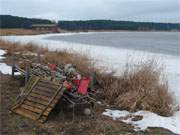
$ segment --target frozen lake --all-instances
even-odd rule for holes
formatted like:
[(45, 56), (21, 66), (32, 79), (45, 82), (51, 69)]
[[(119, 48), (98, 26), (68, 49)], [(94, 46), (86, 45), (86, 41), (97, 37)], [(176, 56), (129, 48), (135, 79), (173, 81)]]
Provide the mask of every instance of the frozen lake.
[(45, 39), (60, 41), (63, 41), (75, 43), (78, 43), (86, 45), (86, 44), (91, 45), (105, 46), (112, 47), (117, 48), (115, 49), (121, 48), (134, 50), (149, 51), (147, 52), (160, 53), (174, 55), (180, 55), (180, 32), (103, 32), (99, 33), (78, 34), (66, 36), (67, 35), (61, 36), (51, 36)]

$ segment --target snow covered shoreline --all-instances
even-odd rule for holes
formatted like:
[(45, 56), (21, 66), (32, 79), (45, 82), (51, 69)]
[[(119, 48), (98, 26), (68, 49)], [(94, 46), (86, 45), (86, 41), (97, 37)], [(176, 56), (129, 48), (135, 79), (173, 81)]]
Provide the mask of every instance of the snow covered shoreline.
[[(61, 41), (48, 40), (44, 39), (49, 36), (52, 36), (52, 34), (48, 35), (30, 36), (13, 36), (3, 37), (1, 38), (13, 42), (17, 41), (22, 43), (26, 43), (31, 42), (41, 46), (41, 45), (47, 47), (51, 50), (63, 50), (65, 49), (70, 51), (74, 51), (79, 53), (83, 53), (87, 55), (93, 59), (96, 63), (97, 68), (102, 66), (108, 68), (109, 70), (112, 68), (116, 70), (119, 75), (121, 72), (125, 67), (128, 60), (138, 61), (140, 60), (141, 61), (149, 59), (155, 59), (159, 61), (164, 65), (164, 69), (165, 73), (166, 74), (169, 81), (170, 91), (173, 96), (176, 100), (178, 105), (180, 105), (180, 73), (179, 68), (180, 70), (180, 65), (179, 56), (175, 56), (159, 54), (145, 52), (128, 50), (126, 49), (117, 49), (109, 47), (96, 46), (65, 42)], [(180, 134), (180, 111), (173, 113), (175, 114), (171, 117), (163, 117), (153, 113), (146, 111), (141, 111), (134, 113), (130, 113), (126, 111), (112, 110), (106, 110), (103, 114), (103, 115), (117, 119), (121, 118), (120, 120), (126, 123), (131, 124), (135, 126), (135, 130), (137, 129), (144, 130), (148, 127), (160, 127), (168, 129), (175, 133)], [(134, 116), (139, 115), (143, 116), (143, 120), (133, 121), (130, 118), (125, 120), (124, 117), (129, 116), (127, 115), (131, 115)], [(131, 66), (136, 66), (134, 61)], [(54, 34), (57, 35), (62, 35), (60, 34)], [(67, 36), (69, 35), (68, 33)]]
[[(131, 113), (127, 111), (114, 110), (106, 109), (106, 111), (102, 113), (104, 114), (102, 115), (110, 117), (114, 120), (116, 120), (116, 119), (128, 124), (130, 124), (134, 126), (134, 130), (136, 131), (141, 130), (145, 130), (149, 127), (158, 127), (167, 129), (177, 134), (180, 134), (180, 111), (174, 113), (174, 115), (170, 117), (166, 117), (160, 116), (154, 113), (147, 111), (140, 111), (133, 113)], [(137, 117), (135, 116), (142, 116), (142, 120), (135, 120), (134, 122), (133, 118)]]
[(132, 66), (136, 66), (137, 61), (144, 61), (150, 59), (154, 59), (158, 61), (159, 63), (163, 65), (164, 70), (166, 77), (167, 75), (168, 82), (170, 89), (171, 94), (172, 94), (179, 105), (180, 105), (180, 69), (180, 56), (176, 56), (160, 54), (147, 52), (140, 51), (136, 51), (124, 49), (119, 49), (110, 47), (100, 46), (85, 45), (83, 44), (75, 43), (60, 41), (49, 40), (44, 39), (51, 36), (57, 36), (66, 35), (66, 36), (74, 34), (94, 34), (92, 33), (64, 33), (60, 34), (47, 34), (43, 35), (21, 36), (7, 36), (1, 37), (2, 39), (14, 42), (18, 42), (25, 43), (31, 42), (37, 44), (37, 45), (47, 47), (51, 50), (64, 50), (73, 51), (78, 53), (82, 53), (89, 56), (90, 57), (95, 61), (97, 67), (101, 68), (101, 67), (105, 68), (109, 70), (113, 69), (113, 70), (117, 71), (117, 75), (121, 74), (121, 71), (126, 68), (126, 65), (129, 60), (133, 60)]

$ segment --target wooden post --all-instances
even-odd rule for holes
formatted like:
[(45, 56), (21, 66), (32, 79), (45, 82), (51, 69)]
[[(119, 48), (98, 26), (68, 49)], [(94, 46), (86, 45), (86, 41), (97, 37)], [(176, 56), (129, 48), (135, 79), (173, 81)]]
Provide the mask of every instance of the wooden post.
[(91, 72), (90, 79), (90, 86), (91, 90), (94, 90), (95, 80), (96, 82), (95, 78), (96, 80), (96, 73), (94, 71), (92, 74)]
[(26, 65), (25, 78), (25, 86), (28, 82), (29, 78), (30, 66), (28, 61), (26, 61)]
[(15, 67), (16, 66), (12, 65), (12, 78), (14, 78), (14, 75)]
[(12, 54), (12, 78), (14, 78), (15, 66), (14, 54), (13, 56)]
[(41, 63), (41, 60), (40, 51), (38, 51), (38, 57), (37, 55), (38, 59), (38, 63)]

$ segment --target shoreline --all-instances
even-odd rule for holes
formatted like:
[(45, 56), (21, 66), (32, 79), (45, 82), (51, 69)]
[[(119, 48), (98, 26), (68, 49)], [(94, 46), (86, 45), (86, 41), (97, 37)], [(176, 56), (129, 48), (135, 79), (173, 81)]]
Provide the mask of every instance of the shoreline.
[[(72, 52), (84, 54), (88, 54), (88, 56), (94, 60), (99, 68), (103, 67), (109, 71), (112, 69), (119, 72), (119, 70), (125, 68), (125, 61), (126, 63), (129, 58), (129, 60), (133, 58), (135, 60), (134, 62), (139, 60), (141, 61), (147, 59), (156, 59), (163, 65), (165, 73), (169, 81), (170, 89), (173, 95), (174, 96), (175, 96), (178, 101), (176, 102), (180, 103), (180, 98), (179, 100), (180, 94), (179, 85), (176, 80), (180, 80), (180, 73), (177, 69), (180, 65), (179, 61), (178, 60), (179, 56), (175, 56), (162, 54), (157, 54), (149, 52), (144, 52), (136, 50), (120, 49), (104, 46), (87, 46), (89, 45), (84, 46), (83, 44), (71, 43), (58, 41), (48, 40), (43, 39), (43, 36), (38, 36), (40, 37), (34, 36), (27, 37), (29, 36), (25, 37), (13, 37), (6, 40), (13, 41), (24, 43), (32, 42), (40, 46), (48, 47), (51, 50), (66, 50), (70, 51), (71, 50)], [(101, 49), (102, 50), (104, 51), (102, 53)]]
[[(76, 31), (74, 32), (176, 32), (180, 32), (180, 30), (178, 31), (172, 31), (158, 30), (149, 30), (145, 31), (141, 30), (86, 30), (88, 31), (84, 30), (77, 31), (79, 30)], [(73, 32), (75, 31), (72, 31), (69, 32)]]
[(10, 36), (21, 35), (19, 36), (26, 35), (36, 35), (49, 34), (53, 34), (68, 33), (77, 33), (84, 32), (82, 33), (98, 32), (180, 32), (180, 30), (174, 31), (157, 30), (67, 30), (61, 29), (61, 32), (57, 33), (55, 33), (47, 31), (37, 31), (29, 29), (14, 28), (12, 29), (0, 28), (0, 36)]

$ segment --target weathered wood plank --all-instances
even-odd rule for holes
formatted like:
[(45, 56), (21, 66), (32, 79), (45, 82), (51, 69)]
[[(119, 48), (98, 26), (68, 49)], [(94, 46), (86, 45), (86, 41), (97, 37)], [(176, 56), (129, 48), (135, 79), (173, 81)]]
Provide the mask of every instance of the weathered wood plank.
[(48, 92), (43, 90), (33, 89), (32, 92), (38, 94), (49, 97), (52, 97), (54, 93), (52, 92)]
[(53, 97), (49, 100), (48, 104), (45, 109), (41, 112), (38, 118), (38, 119), (44, 114), (46, 110), (50, 105), (53, 101), (54, 100), (58, 100), (60, 98), (57, 98), (57, 97), (60, 92), (62, 96), (63, 92), (63, 89), (64, 91), (63, 86), (62, 84), (57, 90)]
[[(24, 104), (22, 105), (21, 106), (21, 107), (32, 112), (38, 113), (38, 114), (42, 113), (42, 111), (44, 110), (40, 109), (30, 106)], [(49, 114), (51, 110), (49, 111), (46, 109), (43, 113), (43, 115), (48, 116), (48, 114)]]
[(38, 85), (36, 87), (35, 85), (34, 91), (36, 88), (36, 90), (49, 92), (53, 93), (57, 90), (55, 89), (53, 89), (45, 87)]
[(14, 110), (14, 112), (21, 115), (31, 119), (34, 120), (36, 120), (38, 116), (38, 114), (34, 113), (22, 108), (18, 108)]
[[(29, 96), (26, 98), (30, 101), (31, 101), (44, 105), (48, 105), (48, 101), (41, 100), (41, 99)], [(56, 98), (52, 103), (51, 105), (54, 106), (55, 102), (56, 104), (58, 100)]]
[[(25, 105), (26, 103), (29, 104), (33, 103), (31, 104), (36, 104), (36, 106), (40, 108), (41, 107), (43, 106), (43, 108), (47, 105), (45, 104), (39, 103), (37, 100), (37, 102), (27, 99), (26, 98)], [(53, 104), (49, 107), (53, 108), (54, 107)], [(27, 103), (28, 101), (29, 103)]]
[(41, 79), (40, 82), (46, 84), (56, 86), (57, 88), (60, 87), (60, 84), (59, 84), (55, 82), (44, 79)]
[(53, 85), (55, 84), (51, 84), (40, 82), (39, 81), (38, 86), (44, 87), (48, 89), (57, 90), (58, 88), (58, 86)]
[(49, 97), (38, 94), (31, 92), (30, 96), (41, 99), (47, 101), (48, 101), (53, 97)]
[(33, 106), (31, 107), (36, 107), (40, 109), (43, 109), (47, 106), (37, 103), (26, 100), (24, 102), (25, 105)]

